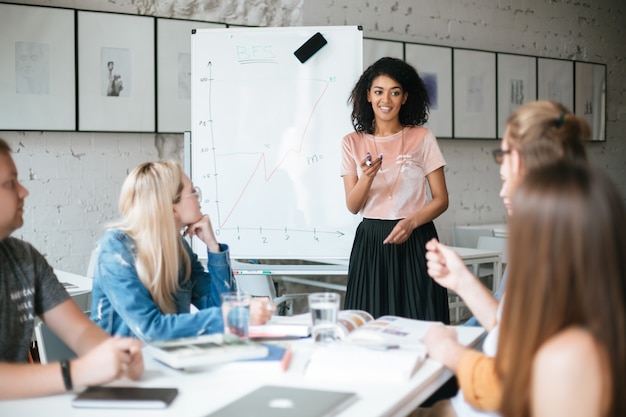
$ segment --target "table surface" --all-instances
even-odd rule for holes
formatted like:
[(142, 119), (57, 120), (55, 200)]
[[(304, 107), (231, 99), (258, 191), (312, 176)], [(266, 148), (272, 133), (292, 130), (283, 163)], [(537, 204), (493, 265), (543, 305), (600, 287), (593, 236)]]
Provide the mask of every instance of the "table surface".
[[(283, 373), (277, 368), (268, 368), (267, 363), (261, 362), (242, 363), (238, 362), (186, 371), (179, 371), (164, 366), (145, 356), (146, 369), (140, 381), (117, 381), (111, 385), (155, 387), (177, 387), (180, 393), (168, 409), (146, 410), (76, 409), (70, 405), (75, 393), (70, 393), (36, 399), (0, 401), (0, 415), (44, 416), (54, 410), (54, 415), (90, 417), (111, 416), (121, 417), (130, 416), (137, 417), (148, 416), (152, 417), (169, 416), (202, 417), (220, 408), (260, 386), (270, 384), (297, 387), (355, 392), (359, 396), (358, 400), (340, 413), (338, 417), (404, 416), (424, 401), (450, 377), (451, 373), (437, 362), (428, 358), (409, 381), (400, 383), (355, 381), (340, 381), (331, 378), (323, 380), (311, 379), (304, 376), (304, 370), (309, 357), (315, 346), (310, 339), (302, 339), (292, 343), (293, 359), (288, 371)], [(456, 326), (460, 342), (465, 345), (474, 345), (484, 333), (483, 328)]]
[[(344, 262), (333, 264), (307, 265), (281, 265), (255, 264), (245, 263), (233, 260), (232, 265), (233, 272), (236, 274), (265, 275), (269, 274), (274, 275), (322, 275), (326, 276), (333, 275), (347, 275), (348, 271), (348, 263)], [(450, 246), (466, 263), (476, 260), (481, 260), (487, 263), (494, 262), (493, 258), (500, 255), (499, 251), (484, 249), (467, 248)]]
[(471, 225), (467, 225), (465, 226), (459, 225), (455, 227), (466, 229), (492, 229), (495, 237), (502, 237), (506, 238), (508, 234), (508, 228), (506, 223), (492, 223), (494, 224)]
[(93, 280), (87, 277), (55, 269), (54, 272), (59, 282), (63, 283), (66, 289), (70, 296), (74, 296), (82, 294), (91, 292), (93, 284)]

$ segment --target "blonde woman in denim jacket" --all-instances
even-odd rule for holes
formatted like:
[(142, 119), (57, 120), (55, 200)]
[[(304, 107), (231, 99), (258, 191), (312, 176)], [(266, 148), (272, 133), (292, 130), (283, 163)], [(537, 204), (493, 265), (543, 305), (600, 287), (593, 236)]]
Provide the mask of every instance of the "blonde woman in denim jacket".
[[(136, 337), (144, 341), (159, 340), (223, 332), (223, 321), (220, 306), (220, 293), (236, 290), (227, 245), (218, 243), (208, 215), (202, 214), (199, 202), (200, 190), (194, 186), (179, 164), (171, 161), (142, 163), (129, 174), (123, 185), (120, 198), (121, 219), (110, 227), (99, 242), (94, 278), (91, 319), (110, 334)], [(262, 324), (270, 318), (275, 307), (267, 298), (254, 298), (251, 305), (250, 324)], [(207, 245), (208, 263), (206, 271), (183, 237), (187, 235), (197, 237)]]

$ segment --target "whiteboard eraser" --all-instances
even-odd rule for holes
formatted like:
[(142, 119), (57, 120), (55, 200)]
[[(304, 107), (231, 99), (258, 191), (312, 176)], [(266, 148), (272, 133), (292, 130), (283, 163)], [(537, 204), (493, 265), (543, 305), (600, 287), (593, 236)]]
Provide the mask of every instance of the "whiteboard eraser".
[(302, 63), (306, 62), (309, 59), (316, 53), (325, 45), (328, 44), (326, 40), (320, 32), (317, 32), (293, 53), (298, 59)]

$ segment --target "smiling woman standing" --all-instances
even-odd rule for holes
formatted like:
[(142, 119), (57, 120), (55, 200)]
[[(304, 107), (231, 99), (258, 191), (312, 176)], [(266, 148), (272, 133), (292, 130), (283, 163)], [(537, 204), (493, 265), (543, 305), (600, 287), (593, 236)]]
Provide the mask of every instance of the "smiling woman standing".
[[(449, 323), (447, 291), (428, 277), (425, 258), (425, 243), (438, 235), (432, 221), (448, 208), (448, 196), (443, 169), (445, 162), (434, 135), (422, 126), (428, 119), (429, 101), (423, 82), (413, 67), (401, 60), (393, 58), (382, 58), (369, 67), (356, 83), (349, 100), (353, 104), (352, 121), (355, 131), (343, 137), (341, 174), (343, 178), (348, 209), (354, 214), (361, 213), (364, 219), (358, 226), (350, 258), (345, 308), (366, 310), (376, 317), (388, 314), (424, 320), (433, 320)], [(427, 188), (431, 191), (432, 198), (428, 199)]]

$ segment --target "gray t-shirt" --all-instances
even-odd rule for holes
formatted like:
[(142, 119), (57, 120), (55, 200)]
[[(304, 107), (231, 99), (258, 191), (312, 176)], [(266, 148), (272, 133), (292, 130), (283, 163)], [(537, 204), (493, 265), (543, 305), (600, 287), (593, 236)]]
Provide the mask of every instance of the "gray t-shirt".
[(55, 276), (53, 270), (42, 255), (31, 245), (16, 238), (8, 237), (0, 242), (0, 362), (27, 362), (27, 354), (34, 327), (35, 317), (55, 307), (69, 298), (68, 293)]

